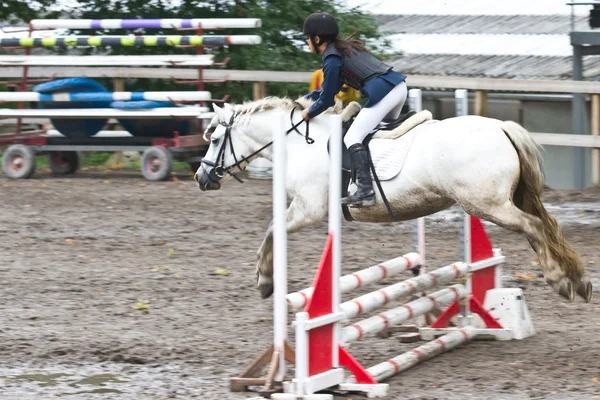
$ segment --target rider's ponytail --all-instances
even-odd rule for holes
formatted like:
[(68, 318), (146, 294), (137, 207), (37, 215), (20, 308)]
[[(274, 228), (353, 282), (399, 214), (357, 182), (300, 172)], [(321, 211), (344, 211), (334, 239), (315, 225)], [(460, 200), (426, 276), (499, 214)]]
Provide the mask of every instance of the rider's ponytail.
[(340, 39), (336, 37), (332, 42), (338, 51), (345, 53), (347, 55), (352, 55), (354, 50), (362, 52), (370, 52), (364, 46), (364, 42), (360, 41), (361, 40), (352, 39), (356, 33), (355, 31), (345, 39)]

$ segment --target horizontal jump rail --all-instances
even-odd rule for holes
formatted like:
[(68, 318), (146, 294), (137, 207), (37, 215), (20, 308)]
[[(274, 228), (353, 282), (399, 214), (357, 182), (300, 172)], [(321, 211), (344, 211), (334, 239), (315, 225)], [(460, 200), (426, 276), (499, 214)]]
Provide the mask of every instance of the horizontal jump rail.
[(37, 118), (41, 117), (54, 118), (77, 119), (102, 118), (120, 118), (161, 119), (166, 118), (205, 119), (209, 119), (213, 117), (214, 113), (209, 113), (207, 108), (203, 107), (169, 107), (165, 108), (160, 108), (140, 110), (122, 110), (109, 108), (71, 109), (0, 109), (0, 117), (14, 118), (18, 117), (25, 118)]
[[(364, 285), (370, 284), (398, 274), (404, 272), (421, 265), (421, 258), (419, 254), (415, 253), (410, 253), (401, 256), (344, 276), (340, 278), (340, 289), (342, 293), (350, 292)], [(303, 308), (311, 297), (314, 291), (313, 287), (289, 294), (286, 297), (289, 307), (295, 310)]]
[[(130, 137), (134, 137), (128, 131), (120, 130), (113, 130), (115, 131), (107, 130), (102, 130), (91, 136), (93, 138), (113, 138)], [(65, 137), (57, 130), (51, 129), (46, 132), (46, 137)]]
[(462, 299), (467, 295), (467, 291), (463, 284), (454, 285), (408, 303), (399, 307), (389, 310), (377, 315), (360, 321), (342, 329), (343, 343), (351, 342), (360, 339), (368, 334), (380, 333), (391, 326), (398, 325), (409, 320)]
[(113, 101), (170, 101), (174, 102), (179, 101), (207, 101), (211, 99), (211, 93), (206, 91), (188, 91), (156, 92), (149, 91), (147, 92), (78, 92), (47, 94), (35, 92), (0, 92), (0, 101), (11, 102), (76, 102)]
[[(456, 348), (463, 344), (473, 340), (478, 334), (478, 330), (474, 327), (468, 326), (445, 335), (389, 360), (368, 368), (367, 371), (377, 382), (383, 381), (399, 373), (407, 370), (423, 362), (441, 354)], [(340, 385), (340, 389), (345, 390), (349, 390), (353, 383), (350, 382)]]
[(459, 262), (401, 282), (397, 283), (348, 301), (341, 304), (340, 307), (346, 319), (350, 319), (362, 314), (370, 312), (379, 308), (393, 300), (411, 295), (424, 290), (438, 286), (447, 284), (456, 279), (466, 275), (470, 270), (469, 265)]
[(34, 29), (136, 29), (140, 28), (153, 29), (167, 29), (194, 28), (213, 29), (236, 28), (259, 28), (262, 24), (260, 19), (250, 18), (223, 18), (205, 19), (201, 18), (169, 19), (163, 19), (35, 19), (30, 21), (30, 26)]
[(210, 66), (214, 64), (214, 55), (160, 55), (112, 56), (80, 56), (76, 57), (62, 56), (0, 56), (0, 66), (67, 66), (71, 67), (76, 66), (121, 66), (125, 67), (132, 66)]
[(6, 38), (0, 39), (0, 46), (5, 47), (89, 47), (112, 46), (132, 47), (137, 46), (157, 47), (180, 46), (214, 46), (237, 45), (257, 45), (261, 43), (261, 37), (257, 35), (204, 36), (199, 36), (195, 35), (189, 36), (176, 35), (168, 36), (136, 36), (131, 35), (127, 36), (61, 36), (37, 38)]

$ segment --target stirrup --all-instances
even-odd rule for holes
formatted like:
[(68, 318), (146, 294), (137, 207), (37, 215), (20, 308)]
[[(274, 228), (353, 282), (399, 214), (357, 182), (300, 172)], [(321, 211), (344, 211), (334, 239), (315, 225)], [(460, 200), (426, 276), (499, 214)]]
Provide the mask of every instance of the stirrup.
[(372, 195), (362, 198), (358, 198), (354, 195), (350, 195), (347, 197), (341, 199), (341, 203), (351, 208), (363, 208), (370, 207), (374, 206), (376, 202), (376, 198), (374, 192)]

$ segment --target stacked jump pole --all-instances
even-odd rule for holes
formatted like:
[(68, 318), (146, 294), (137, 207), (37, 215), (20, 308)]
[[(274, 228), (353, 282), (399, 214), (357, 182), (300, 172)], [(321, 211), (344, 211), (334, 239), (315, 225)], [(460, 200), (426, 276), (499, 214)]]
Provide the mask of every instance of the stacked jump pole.
[[(63, 19), (32, 20), (22, 31), (29, 37), (0, 38), (0, 47), (21, 48), (25, 55), (0, 55), (0, 66), (20, 66), (23, 70), (22, 79), (5, 84), (17, 86), (17, 92), (0, 92), (0, 102), (17, 102), (17, 109), (9, 108), (0, 109), (0, 118), (16, 119), (16, 132), (0, 135), (0, 145), (11, 145), (4, 154), (2, 168), (6, 175), (14, 179), (24, 179), (32, 176), (36, 168), (35, 153), (48, 153), (52, 173), (72, 174), (79, 168), (80, 160), (79, 151), (142, 151), (141, 172), (149, 180), (164, 180), (170, 178), (173, 159), (188, 162), (194, 173), (208, 145), (203, 136), (203, 120), (212, 118), (213, 114), (206, 106), (206, 102), (225, 102), (228, 97), (213, 99), (211, 93), (205, 89), (205, 82), (215, 83), (224, 81), (204, 79), (204, 68), (225, 66), (230, 58), (217, 62), (214, 55), (203, 53), (206, 46), (256, 45), (261, 43), (260, 35), (213, 35), (206, 31), (225, 29), (252, 29), (261, 27), (261, 20), (254, 18), (189, 18), (184, 19)], [(28, 78), (29, 67), (58, 66), (67, 69), (73, 66), (99, 67), (115, 67), (125, 72), (132, 67), (162, 66), (172, 68), (191, 68), (197, 71), (197, 79), (173, 82), (179, 85), (193, 85), (194, 91), (125, 92), (123, 78), (114, 79), (114, 92), (107, 91), (100, 83), (86, 79), (65, 79), (41, 84), (28, 91), (28, 85), (35, 82)], [(104, 55), (82, 56), (31, 55), (32, 47), (50, 48), (101, 47), (193, 47), (195, 54), (177, 55)], [(36, 37), (36, 31), (55, 29), (97, 30), (124, 29), (176, 29), (178, 34), (146, 35), (77, 35)], [(55, 130), (44, 128), (33, 130), (22, 129), (24, 119), (36, 119), (47, 117)], [(117, 122), (124, 128), (119, 134), (97, 136), (105, 126)], [(35, 109), (24, 108), (26, 101), (38, 103)], [(191, 35), (181, 33), (190, 29)]]
[[(287, 294), (287, 248), (285, 172), (286, 159), (283, 115), (274, 128), (273, 210), (274, 262), (274, 323), (275, 333), (267, 384), (271, 392), (276, 383), (282, 383), (284, 393), (274, 393), (271, 398), (282, 400), (306, 398), (315, 399), (333, 399), (332, 395), (317, 392), (334, 389), (367, 393), (370, 398), (388, 395), (388, 385), (381, 382), (426, 360), (453, 349), (478, 337), (494, 338), (500, 340), (520, 339), (533, 334), (521, 289), (501, 289), (501, 269), (497, 267), (506, 260), (500, 250), (493, 249), (481, 222), (476, 218), (464, 216), (462, 237), (464, 260), (444, 267), (421, 272), (412, 278), (398, 281), (376, 291), (342, 302), (342, 294), (388, 278), (394, 278), (423, 264), (422, 256), (414, 252), (347, 275), (341, 275), (341, 211), (340, 207), (341, 151), (341, 122), (338, 116), (328, 117), (330, 122), (329, 233), (312, 287), (296, 292)], [(365, 369), (345, 347), (366, 336), (379, 333), (436, 310), (444, 311), (430, 327), (421, 329), (421, 338), (433, 341)], [(346, 326), (341, 323), (389, 305), (393, 301), (415, 295), (416, 299)], [(287, 342), (287, 307), (298, 311), (295, 320), (295, 355)], [(416, 248), (424, 249), (424, 219), (416, 222)], [(286, 360), (295, 360), (295, 378), (285, 382)], [(448, 326), (455, 316), (457, 316), (457, 328)], [(420, 92), (411, 94), (420, 102)], [(248, 369), (256, 372), (256, 363)], [(352, 374), (347, 377), (344, 368)]]

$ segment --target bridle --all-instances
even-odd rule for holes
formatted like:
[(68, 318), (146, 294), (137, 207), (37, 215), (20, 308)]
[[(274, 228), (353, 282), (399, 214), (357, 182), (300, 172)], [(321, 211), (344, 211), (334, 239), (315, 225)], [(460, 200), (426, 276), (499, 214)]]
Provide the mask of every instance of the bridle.
[[(216, 158), (215, 162), (204, 159), (200, 162), (212, 168), (208, 175), (210, 181), (217, 182), (227, 174), (231, 176), (239, 182), (244, 183), (235, 173), (243, 171), (242, 163), (249, 164), (255, 156), (272, 145), (273, 141), (270, 142), (249, 155), (237, 157), (233, 145), (231, 132), (236, 114), (234, 113), (227, 124), (220, 121), (219, 125), (224, 126), (226, 130)], [(290, 116), (290, 120), (292, 127), (286, 131), (286, 135), (293, 131), (304, 137), (307, 144), (313, 144), (315, 140), (309, 137), (309, 121), (306, 121), (306, 129), (304, 135), (297, 128), (306, 120), (302, 119), (296, 124), (292, 123), (296, 109), (304, 109), (301, 105), (297, 104), (291, 111)], [(235, 162), (235, 163), (226, 167), (225, 164), (225, 151), (228, 143)], [(231, 172), (237, 167), (238, 172)]]

